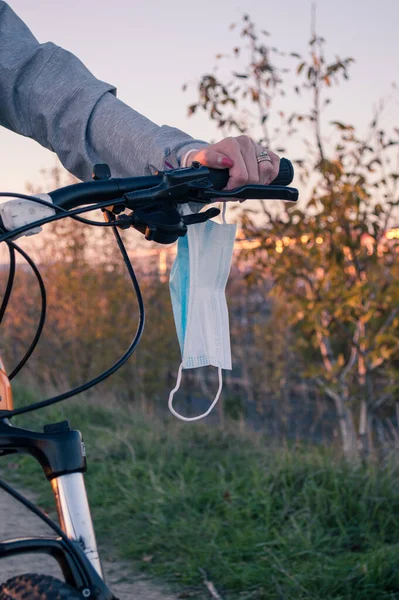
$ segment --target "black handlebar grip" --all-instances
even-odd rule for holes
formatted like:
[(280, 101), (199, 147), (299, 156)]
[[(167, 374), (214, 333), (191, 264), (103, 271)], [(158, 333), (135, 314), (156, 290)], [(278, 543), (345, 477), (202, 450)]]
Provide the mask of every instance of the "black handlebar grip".
[(291, 161), (285, 158), (281, 158), (279, 167), (279, 171), (277, 176), (274, 181), (271, 182), (272, 185), (279, 185), (286, 186), (290, 185), (293, 180), (294, 176), (294, 169), (293, 165)]
[[(289, 185), (292, 181), (294, 176), (294, 169), (292, 163), (287, 158), (282, 158), (280, 161), (279, 172), (275, 180), (271, 182), (271, 185), (280, 185), (285, 186)], [(210, 169), (209, 179), (210, 179), (212, 183), (214, 188), (220, 190), (226, 187), (228, 181), (229, 175), (228, 169), (219, 170), (215, 169)]]

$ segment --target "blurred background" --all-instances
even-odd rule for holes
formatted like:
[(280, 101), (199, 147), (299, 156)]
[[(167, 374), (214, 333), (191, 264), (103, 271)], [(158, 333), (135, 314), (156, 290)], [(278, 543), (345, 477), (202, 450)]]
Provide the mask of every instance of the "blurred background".
[[(304, 0), (230, 2), (205, 0), (197, 5), (177, 1), (140, 3), (69, 0), (67, 11), (59, 2), (16, 0), (10, 3), (41, 41), (51, 40), (75, 53), (97, 77), (116, 85), (121, 99), (156, 122), (176, 126), (197, 138), (214, 141), (226, 136), (247, 133), (295, 163), (295, 185), (301, 191), (298, 205), (249, 201), (239, 206), (229, 205), (228, 218), (239, 225), (227, 293), (234, 369), (226, 373), (222, 399), (205, 424), (212, 431), (264, 437), (276, 448), (333, 448), (333, 457), (357, 468), (396, 457), (399, 446), (399, 217), (399, 101), (397, 68), (399, 4), (394, 0), (310, 3)], [(138, 313), (134, 295), (110, 233), (64, 221), (21, 244), (37, 261), (47, 286), (49, 307), (45, 332), (31, 360), (18, 377), (19, 385), (43, 392), (62, 391), (101, 372), (121, 354), (133, 336)], [(132, 418), (166, 418), (168, 393), (174, 385), (180, 357), (169, 296), (168, 276), (176, 251), (176, 245), (157, 247), (142, 240), (137, 232), (128, 231), (123, 234), (143, 291), (147, 314), (146, 332), (136, 354), (116, 375), (95, 390), (105, 404), (120, 403)], [(72, 180), (50, 153), (31, 141), (1, 129), (0, 146), (8, 148), (1, 165), (2, 189), (9, 191), (47, 191)], [(2, 345), (7, 365), (15, 365), (34, 334), (40, 307), (37, 286), (28, 268), (21, 263), (3, 328)], [(308, 580), (290, 578), (274, 563), (279, 575), (269, 590), (248, 575), (248, 586), (217, 573), (227, 590), (255, 589), (247, 598), (318, 598), (317, 547), (313, 545), (315, 568)], [(187, 370), (175, 404), (189, 417), (205, 410), (217, 387), (216, 369)], [(369, 598), (366, 578), (377, 584), (372, 598), (396, 598), (399, 587), (393, 564), (384, 576), (359, 575), (359, 587), (337, 589), (323, 598)], [(348, 517), (337, 553), (363, 551), (363, 541), (349, 542), (354, 521), (349, 504), (336, 510)], [(398, 531), (389, 494), (384, 492), (388, 512), (383, 531)], [(300, 494), (298, 481), (319, 472), (312, 457), (290, 492)], [(216, 438), (203, 437), (215, 451), (216, 463), (227, 448)], [(4, 288), (7, 280), (7, 252), (3, 250), (1, 273)], [(322, 526), (325, 547), (331, 543), (330, 521)], [(193, 425), (192, 452), (202, 430)], [(390, 472), (387, 485), (397, 487), (397, 478)], [(366, 521), (371, 500), (368, 495), (364, 507)], [(346, 486), (340, 475), (332, 486)], [(361, 510), (355, 519), (360, 530)], [(331, 569), (331, 587), (337, 574)], [(306, 517), (301, 532), (306, 537)]]
[[(253, 2), (243, 10), (226, 2), (193, 10), (176, 1), (167, 7), (151, 3), (143, 7), (121, 2), (111, 12), (105, 3), (84, 2), (63, 11), (59, 4), (50, 2), (29, 3), (22, 0), (12, 3), (41, 41), (53, 40), (77, 54), (97, 76), (118, 86), (119, 97), (157, 122), (177, 126), (198, 138), (210, 140), (246, 132), (296, 163), (295, 181), (302, 194), (298, 206), (250, 201), (238, 208), (229, 204), (229, 216), (240, 223), (227, 295), (229, 304), (234, 368), (225, 377), (224, 399), (213, 417), (222, 424), (227, 416), (276, 436), (342, 443), (348, 452), (370, 452), (375, 444), (398, 443), (398, 279), (397, 275), (398, 125), (399, 96), (395, 80), (395, 35), (390, 35), (386, 9), (399, 13), (396, 2), (380, 10), (372, 3), (334, 4), (334, 11), (324, 3), (288, 2), (285, 6)], [(47, 282), (50, 307), (46, 332), (25, 373), (42, 385), (76, 385), (108, 365), (126, 347), (133, 332), (136, 313), (134, 297), (110, 235), (87, 230), (78, 223), (63, 223), (22, 244), (37, 257)], [(148, 313), (146, 334), (135, 356), (104, 388), (148, 411), (163, 411), (180, 361), (168, 289), (169, 272), (177, 246), (156, 247), (142, 241), (136, 231), (124, 235), (144, 290)], [(47, 191), (68, 180), (68, 176), (49, 151), (4, 129), (0, 133), (2, 146), (9, 148), (3, 160), (2, 186), (10, 190)], [(35, 285), (22, 266), (3, 338), (9, 365), (16, 361), (32, 336), (39, 309)], [(181, 409), (193, 414), (203, 410), (216, 387), (215, 369), (189, 371), (180, 397)]]

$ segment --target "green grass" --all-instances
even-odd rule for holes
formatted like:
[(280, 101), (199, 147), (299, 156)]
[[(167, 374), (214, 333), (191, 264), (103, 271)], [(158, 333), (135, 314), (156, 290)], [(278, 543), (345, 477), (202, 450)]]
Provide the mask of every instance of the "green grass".
[[(205, 596), (200, 569), (204, 569), (224, 599), (261, 600), (399, 600), (399, 471), (395, 466), (351, 468), (331, 452), (311, 447), (284, 449), (273, 448), (259, 436), (222, 432), (205, 424), (188, 424), (150, 420), (121, 405), (108, 408), (98, 406), (92, 401), (71, 403), (19, 420), (15, 424), (31, 425), (66, 418), (85, 435), (89, 465), (87, 483), (97, 534), (103, 546), (109, 542), (137, 568), (164, 580), (194, 595)], [(47, 504), (50, 498), (44, 479), (37, 480), (38, 471), (29, 457), (19, 459), (18, 479), (40, 491)]]

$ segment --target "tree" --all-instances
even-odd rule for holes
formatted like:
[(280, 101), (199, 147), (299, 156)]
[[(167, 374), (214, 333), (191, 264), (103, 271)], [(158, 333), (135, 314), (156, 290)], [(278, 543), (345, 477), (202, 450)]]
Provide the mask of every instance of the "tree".
[[(323, 135), (323, 112), (330, 101), (324, 94), (342, 79), (348, 79), (351, 57), (328, 62), (325, 55), (325, 40), (314, 33), (309, 43), (309, 56), (305, 59), (295, 52), (284, 53), (263, 43), (268, 32), (259, 32), (247, 15), (240, 35), (248, 42), (248, 65), (225, 83), (213, 75), (204, 75), (198, 84), (199, 100), (189, 108), (191, 115), (200, 107), (226, 132), (247, 132), (258, 136), (261, 143), (273, 143), (273, 147), (288, 134), (290, 143), (302, 139), (304, 129), (313, 136), (303, 142), (303, 156), (296, 160), (301, 183), (311, 189), (303, 209), (287, 205), (275, 214), (262, 202), (259, 211), (243, 210), (241, 224), (246, 236), (257, 243), (250, 253), (254, 262), (250, 279), (255, 280), (270, 271), (274, 281), (272, 295), (276, 303), (282, 296), (287, 303), (292, 330), (295, 335), (297, 350), (305, 354), (308, 366), (302, 374), (322, 389), (335, 405), (344, 451), (347, 456), (367, 455), (373, 444), (373, 423), (380, 426), (382, 417), (394, 414), (389, 408), (399, 404), (397, 361), (398, 357), (399, 293), (398, 247), (394, 231), (387, 235), (399, 199), (398, 174), (394, 162), (399, 142), (399, 128), (387, 135), (380, 126), (381, 110), (376, 113), (363, 140), (353, 127), (337, 120), (330, 123), (336, 144), (327, 144)], [(279, 60), (294, 59), (298, 81), (293, 86), (293, 96), (310, 96), (310, 108), (302, 113), (279, 114), (280, 124), (272, 129), (270, 124), (273, 102), (287, 93), (283, 78), (290, 70), (274, 64), (273, 57)], [(242, 48), (234, 47), (234, 57), (242, 56)]]

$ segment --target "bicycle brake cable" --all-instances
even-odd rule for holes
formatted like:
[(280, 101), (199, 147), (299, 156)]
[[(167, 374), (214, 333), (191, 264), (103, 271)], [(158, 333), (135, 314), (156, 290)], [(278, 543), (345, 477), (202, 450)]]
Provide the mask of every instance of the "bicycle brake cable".
[(0, 310), (0, 324), (2, 323), (8, 304), (11, 294), (13, 286), (15, 274), (15, 250), (12, 245), (7, 243), (8, 245), (10, 261), (9, 266), (9, 270), (6, 288)]
[[(110, 204), (117, 205), (125, 203), (125, 199), (121, 198), (117, 200), (109, 201), (104, 201), (93, 205), (81, 207), (71, 210), (62, 209), (62, 213), (49, 216), (32, 223), (27, 224), (0, 236), (0, 242), (7, 241), (12, 238), (21, 233), (24, 233), (30, 229), (55, 221), (68, 217), (73, 217), (77, 215), (99, 209), (109, 208)], [(115, 227), (114, 223), (104, 223), (108, 227)], [(98, 224), (94, 220), (92, 224)], [(2, 193), (0, 193), (0, 197), (2, 197)], [(55, 208), (52, 204), (51, 208)]]
[[(141, 338), (143, 332), (145, 321), (145, 309), (140, 287), (131, 262), (128, 255), (124, 244), (115, 224), (113, 226), (113, 232), (127, 269), (135, 291), (139, 310), (139, 320), (134, 338), (126, 351), (111, 367), (95, 378), (69, 391), (49, 399), (10, 411), (4, 411), (0, 412), (0, 418), (10, 418), (17, 415), (22, 414), (46, 407), (64, 400), (83, 392), (96, 385), (110, 376), (114, 373), (128, 360), (135, 350)], [(113, 220), (109, 222), (113, 225)]]
[(7, 243), (14, 252), (16, 251), (24, 258), (31, 268), (36, 278), (39, 285), (41, 297), (41, 311), (39, 320), (34, 337), (28, 349), (23, 357), (12, 371), (8, 377), (11, 381), (15, 376), (24, 366), (32, 354), (40, 338), (44, 326), (46, 315), (46, 292), (44, 283), (39, 270), (37, 266), (29, 255), (21, 248), (13, 242), (9, 241)]
[[(57, 205), (32, 195), (18, 193), (4, 192), (0, 192), (0, 197), (4, 197), (14, 199), (23, 199), (31, 201), (41, 205), (46, 206), (60, 213), (65, 213), (65, 215), (71, 217), (72, 219), (85, 224), (103, 227), (109, 227), (111, 223), (105, 223), (102, 221), (95, 221), (77, 216), (78, 215), (73, 216), (72, 212)], [(31, 228), (37, 226), (36, 222), (31, 224)], [(94, 204), (92, 210), (96, 209)], [(14, 233), (19, 230), (14, 230)], [(117, 203), (113, 202), (115, 204)]]

